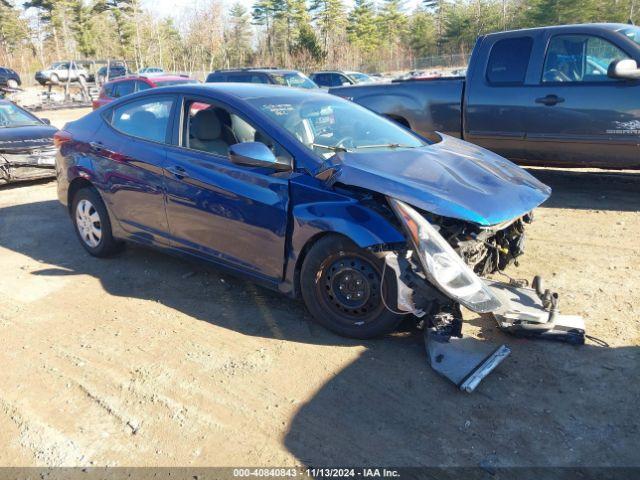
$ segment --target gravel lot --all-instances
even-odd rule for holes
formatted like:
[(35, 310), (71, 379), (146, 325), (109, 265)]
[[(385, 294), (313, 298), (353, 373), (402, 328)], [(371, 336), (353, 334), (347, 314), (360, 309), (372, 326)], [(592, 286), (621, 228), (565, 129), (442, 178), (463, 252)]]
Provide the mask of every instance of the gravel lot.
[[(352, 341), (338, 337), (313, 324), (301, 304), (215, 270), (133, 246), (108, 261), (92, 258), (80, 248), (65, 210), (57, 203), (55, 181), (0, 188), (0, 464), (13, 466), (98, 465), (210, 466), (214, 465), (383, 464), (399, 466), (640, 466), (640, 421), (636, 413), (640, 388), (640, 173), (535, 169), (531, 172), (555, 189), (552, 198), (538, 210), (520, 267), (508, 270), (512, 276), (530, 278), (538, 272), (560, 293), (562, 311), (584, 315), (591, 340), (582, 348), (542, 341), (518, 340), (496, 331), (491, 321), (467, 313), (466, 333), (512, 346), (513, 353), (471, 396), (459, 392), (428, 368), (421, 335), (410, 331), (374, 341)], [(81, 112), (47, 114), (57, 126)]]

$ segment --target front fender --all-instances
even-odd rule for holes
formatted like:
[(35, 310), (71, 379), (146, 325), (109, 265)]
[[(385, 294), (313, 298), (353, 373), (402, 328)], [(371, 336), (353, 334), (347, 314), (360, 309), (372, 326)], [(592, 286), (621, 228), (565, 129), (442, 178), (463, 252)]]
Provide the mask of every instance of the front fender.
[(310, 246), (323, 235), (332, 233), (343, 235), (362, 248), (385, 244), (404, 243), (406, 239), (399, 229), (383, 216), (354, 199), (344, 197), (340, 200), (314, 203), (306, 203), (295, 205), (292, 210), (292, 221), (291, 242), (289, 246), (283, 281), (280, 289), (292, 296), (297, 295), (297, 275), (304, 257)]

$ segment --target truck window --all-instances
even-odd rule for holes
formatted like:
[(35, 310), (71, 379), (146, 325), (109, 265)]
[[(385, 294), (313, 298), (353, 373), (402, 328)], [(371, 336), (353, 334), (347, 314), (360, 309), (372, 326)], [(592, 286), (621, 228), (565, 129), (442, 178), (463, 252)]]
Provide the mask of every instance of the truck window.
[(509, 38), (498, 41), (492, 47), (488, 62), (486, 76), (489, 83), (495, 86), (506, 85), (522, 85), (524, 82), (531, 52), (533, 41), (531, 37), (518, 37), (514, 38)]
[(613, 61), (622, 59), (629, 58), (623, 51), (605, 39), (589, 35), (559, 35), (552, 38), (548, 46), (542, 78), (542, 83), (606, 82), (616, 80), (607, 76), (608, 67)]

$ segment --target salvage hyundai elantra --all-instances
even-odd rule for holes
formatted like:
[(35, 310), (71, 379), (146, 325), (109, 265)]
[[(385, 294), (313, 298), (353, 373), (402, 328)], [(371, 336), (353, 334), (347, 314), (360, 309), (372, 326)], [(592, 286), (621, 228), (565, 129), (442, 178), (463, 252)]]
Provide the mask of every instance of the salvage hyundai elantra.
[[(487, 280), (484, 276), (503, 269), (523, 253), (525, 225), (532, 220), (531, 211), (549, 197), (550, 189), (518, 166), (486, 150), (444, 135), (436, 144), (356, 104), (328, 94), (274, 86), (243, 84), (169, 86), (124, 97), (66, 126), (56, 134), (59, 201), (67, 206), (80, 243), (91, 255), (105, 257), (117, 251), (124, 240), (149, 245), (218, 265), (292, 297), (301, 296), (316, 321), (341, 335), (366, 338), (391, 332), (405, 315), (412, 315), (417, 324), (445, 343), (460, 336), (461, 305), (473, 311), (492, 314), (503, 329), (526, 334), (580, 337), (580, 325), (558, 328), (557, 296), (544, 289), (538, 278), (532, 288)], [(491, 364), (482, 366), (486, 375), (507, 352), (495, 351)], [(466, 372), (458, 383), (470, 392), (475, 386)]]

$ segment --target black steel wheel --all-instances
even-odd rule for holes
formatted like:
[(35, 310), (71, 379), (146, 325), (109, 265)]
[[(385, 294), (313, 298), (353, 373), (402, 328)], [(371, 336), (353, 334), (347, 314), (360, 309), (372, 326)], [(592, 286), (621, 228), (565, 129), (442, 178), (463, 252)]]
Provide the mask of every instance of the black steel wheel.
[(395, 309), (396, 282), (393, 273), (387, 270), (382, 281), (383, 261), (370, 252), (359, 247), (343, 236), (332, 235), (321, 238), (310, 250), (303, 264), (300, 279), (302, 295), (309, 310), (317, 322), (340, 335), (358, 338), (370, 338), (391, 332), (403, 317), (392, 312), (388, 307)]

